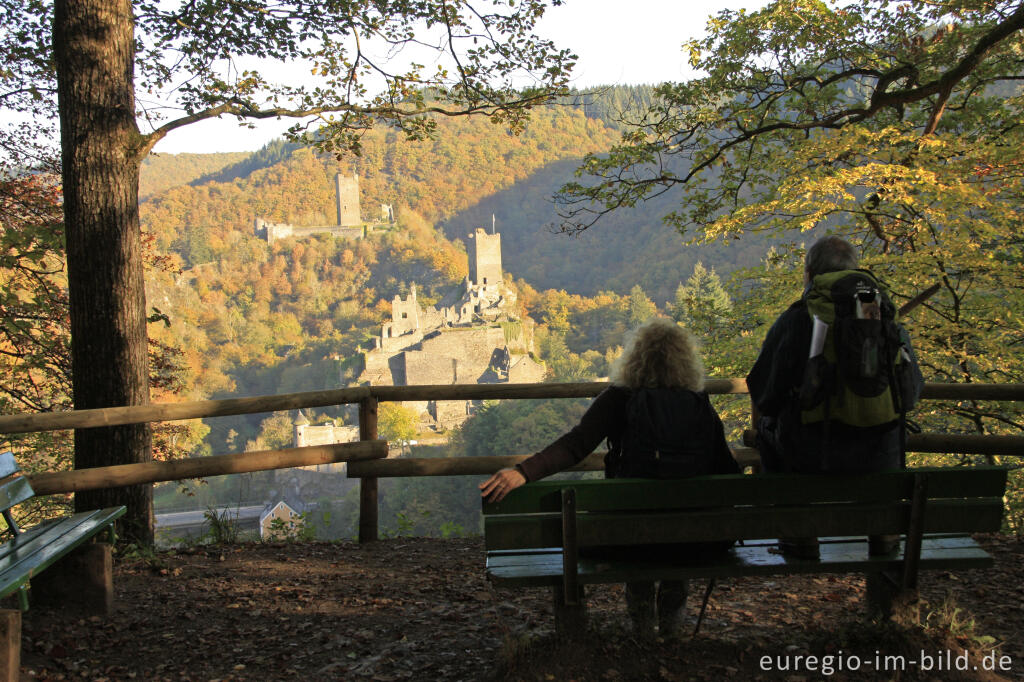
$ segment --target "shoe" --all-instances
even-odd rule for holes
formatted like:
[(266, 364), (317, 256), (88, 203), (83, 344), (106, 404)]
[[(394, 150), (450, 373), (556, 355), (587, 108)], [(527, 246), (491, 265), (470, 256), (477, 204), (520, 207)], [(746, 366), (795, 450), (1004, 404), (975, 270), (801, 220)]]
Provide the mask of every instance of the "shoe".
[(680, 639), (682, 635), (684, 622), (684, 610), (682, 609), (669, 613), (658, 613), (658, 636), (666, 640), (671, 640)]
[(900, 546), (900, 535), (873, 535), (868, 537), (869, 549), (869, 556), (884, 556), (896, 553)]
[(779, 548), (782, 554), (793, 558), (808, 559), (820, 559), (820, 548), (818, 538), (814, 537), (790, 537), (790, 538), (779, 538)]

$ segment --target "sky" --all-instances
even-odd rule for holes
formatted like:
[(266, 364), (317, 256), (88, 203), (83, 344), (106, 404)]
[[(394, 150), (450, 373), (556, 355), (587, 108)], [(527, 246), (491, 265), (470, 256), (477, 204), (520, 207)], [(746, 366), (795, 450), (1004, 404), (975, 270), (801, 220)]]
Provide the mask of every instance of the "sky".
[[(765, 4), (764, 0), (705, 0), (698, 2), (683, 0), (566, 0), (564, 5), (549, 8), (537, 30), (538, 34), (551, 39), (559, 46), (573, 50), (580, 57), (574, 72), (574, 86), (581, 88), (601, 84), (639, 84), (686, 80), (695, 75), (689, 66), (681, 45), (686, 41), (704, 34), (707, 18), (723, 9), (755, 8)], [(257, 150), (274, 138), (280, 137), (293, 121), (272, 121), (258, 123), (255, 130), (240, 127), (234, 119), (227, 118), (189, 125), (173, 132), (155, 146), (156, 153), (203, 153)]]

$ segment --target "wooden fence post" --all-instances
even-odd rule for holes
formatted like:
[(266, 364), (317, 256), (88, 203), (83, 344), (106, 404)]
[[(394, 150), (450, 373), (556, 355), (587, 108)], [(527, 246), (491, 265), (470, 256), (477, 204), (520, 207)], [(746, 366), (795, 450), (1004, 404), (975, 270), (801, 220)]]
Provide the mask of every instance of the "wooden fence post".
[(21, 611), (17, 609), (0, 609), (0, 680), (20, 680), (21, 627)]
[[(358, 542), (362, 544), (377, 540), (379, 536), (378, 478), (374, 477), (360, 478), (360, 504), (358, 532)], [(359, 417), (360, 441), (370, 441), (378, 439), (378, 400), (374, 397), (369, 397), (361, 400), (359, 404)]]

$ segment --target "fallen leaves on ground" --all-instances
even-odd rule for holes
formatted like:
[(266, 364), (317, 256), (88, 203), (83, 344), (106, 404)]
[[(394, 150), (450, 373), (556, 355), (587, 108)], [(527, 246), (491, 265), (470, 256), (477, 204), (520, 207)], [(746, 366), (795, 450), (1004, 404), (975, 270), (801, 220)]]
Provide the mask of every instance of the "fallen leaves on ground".
[[(161, 555), (158, 562), (116, 561), (115, 575), (116, 605), (110, 618), (72, 616), (58, 609), (34, 608), (23, 619), (23, 678), (53, 680), (488, 680), (616, 680), (817, 679), (821, 675), (762, 670), (763, 656), (845, 653), (866, 658), (889, 644), (883, 631), (863, 629), (863, 578), (859, 576), (799, 576), (721, 580), (711, 598), (699, 637), (641, 643), (630, 635), (620, 585), (588, 587), (590, 629), (582, 641), (562, 644), (554, 639), (550, 593), (545, 589), (494, 589), (484, 580), (484, 553), (481, 540), (400, 539), (361, 545), (350, 543), (259, 544), (197, 548)], [(954, 646), (957, 637), (982, 636), (1013, 661), (1013, 670), (1000, 677), (979, 672), (956, 679), (988, 680), (1024, 677), (1024, 543), (991, 535), (981, 539), (996, 556), (996, 567), (982, 571), (924, 573), (921, 581), (926, 617), (950, 594), (955, 601), (961, 625), (974, 618), (974, 630), (949, 631), (944, 642), (926, 640), (921, 646)], [(687, 614), (695, 620), (703, 587), (692, 588)], [(889, 679), (893, 673), (874, 676), (864, 670), (831, 679)]]

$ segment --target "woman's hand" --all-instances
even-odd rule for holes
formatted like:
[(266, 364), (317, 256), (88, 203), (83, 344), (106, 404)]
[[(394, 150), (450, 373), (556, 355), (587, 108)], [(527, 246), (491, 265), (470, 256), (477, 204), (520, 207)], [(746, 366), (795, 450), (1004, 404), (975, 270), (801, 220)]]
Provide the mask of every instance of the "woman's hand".
[(481, 491), (481, 496), (485, 498), (488, 502), (497, 502), (501, 500), (512, 490), (521, 486), (526, 483), (525, 477), (516, 468), (507, 468), (498, 471), (483, 483), (479, 484)]

